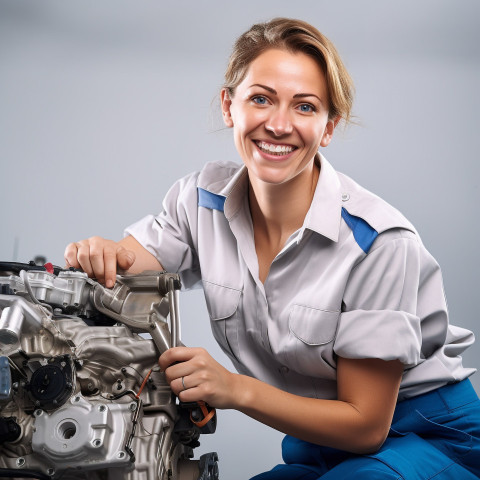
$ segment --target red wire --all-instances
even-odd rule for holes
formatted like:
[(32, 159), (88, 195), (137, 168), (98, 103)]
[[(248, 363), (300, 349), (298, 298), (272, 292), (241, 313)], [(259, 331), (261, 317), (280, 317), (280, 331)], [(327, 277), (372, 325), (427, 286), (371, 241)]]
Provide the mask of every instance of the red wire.
[(140, 388), (137, 394), (136, 393), (136, 398), (139, 398), (142, 391), (143, 390), (153, 369), (154, 368), (150, 369), (142, 383)]

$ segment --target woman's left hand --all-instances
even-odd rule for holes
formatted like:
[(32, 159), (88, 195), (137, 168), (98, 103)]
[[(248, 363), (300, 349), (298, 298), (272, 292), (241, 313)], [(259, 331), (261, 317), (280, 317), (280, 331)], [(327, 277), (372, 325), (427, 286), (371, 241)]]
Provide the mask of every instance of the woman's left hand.
[(238, 375), (230, 372), (212, 358), (206, 350), (202, 348), (174, 347), (163, 353), (159, 359), (159, 363), (173, 392), (177, 395), (182, 402), (206, 401), (210, 406), (222, 409), (227, 408), (234, 408), (235, 390)]

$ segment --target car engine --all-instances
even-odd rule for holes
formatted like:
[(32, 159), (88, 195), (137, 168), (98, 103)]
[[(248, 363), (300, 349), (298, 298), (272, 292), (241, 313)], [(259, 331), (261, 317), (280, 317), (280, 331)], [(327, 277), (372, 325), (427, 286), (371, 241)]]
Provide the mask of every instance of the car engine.
[(64, 269), (48, 264), (39, 267), (33, 263), (0, 262), (0, 478), (147, 480), (218, 480), (217, 454), (213, 452), (194, 459), (194, 450), (199, 444), (199, 435), (214, 433), (216, 425), (215, 411), (203, 402), (183, 404), (175, 397), (158, 366), (158, 356), (172, 346), (181, 345), (178, 300), (181, 280), (178, 275), (165, 272), (145, 272), (139, 275), (121, 274), (111, 290), (76, 269)]

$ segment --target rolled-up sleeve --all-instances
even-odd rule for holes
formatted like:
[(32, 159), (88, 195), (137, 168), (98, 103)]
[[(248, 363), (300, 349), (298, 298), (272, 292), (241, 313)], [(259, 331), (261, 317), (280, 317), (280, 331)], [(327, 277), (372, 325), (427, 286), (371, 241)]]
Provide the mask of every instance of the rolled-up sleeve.
[(340, 318), (333, 351), (339, 356), (347, 358), (377, 358), (385, 360), (399, 360), (408, 367), (418, 364), (421, 356), (422, 337), (420, 319), (417, 315), (417, 303), (420, 278), (420, 250), (422, 246), (414, 234), (403, 230), (396, 230), (380, 235), (365, 258), (352, 270), (346, 286)]
[(196, 181), (198, 175), (194, 174), (180, 180), (171, 187), (164, 199), (162, 211), (157, 215), (148, 215), (126, 228), (124, 235), (131, 235), (147, 250), (155, 256), (167, 271), (181, 273), (182, 283), (185, 288), (192, 288), (199, 285), (200, 279), (200, 269), (196, 251), (197, 225), (197, 196)]

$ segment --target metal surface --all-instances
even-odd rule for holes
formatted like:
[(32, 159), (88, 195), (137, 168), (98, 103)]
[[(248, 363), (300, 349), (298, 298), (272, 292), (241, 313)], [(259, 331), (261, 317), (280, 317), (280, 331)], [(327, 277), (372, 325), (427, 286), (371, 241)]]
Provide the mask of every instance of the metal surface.
[[(173, 345), (180, 345), (180, 324), (178, 304), (179, 279), (177, 275), (160, 272), (146, 272), (140, 275), (119, 275), (115, 285), (110, 291), (81, 272), (61, 271), (57, 276), (44, 271), (29, 270), (16, 275), (11, 272), (0, 272), (0, 298), (0, 418), (19, 432), (14, 441), (0, 441), (0, 475), (18, 471), (18, 477), (27, 476), (33, 471), (43, 478), (61, 479), (177, 480), (218, 479), (215, 460), (193, 460), (193, 451), (201, 432), (193, 423), (185, 423), (185, 417), (158, 366), (158, 355)], [(152, 339), (144, 338), (140, 333), (150, 333)]]

